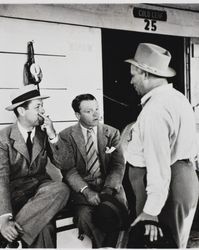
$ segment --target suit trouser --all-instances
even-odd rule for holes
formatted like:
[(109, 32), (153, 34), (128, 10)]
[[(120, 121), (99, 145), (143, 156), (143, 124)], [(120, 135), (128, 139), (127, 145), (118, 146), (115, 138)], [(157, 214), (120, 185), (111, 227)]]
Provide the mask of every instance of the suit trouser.
[[(170, 229), (178, 247), (181, 248), (185, 248), (188, 240), (195, 212), (197, 205), (199, 194), (199, 185), (197, 176), (191, 162), (181, 160), (174, 163), (171, 167), (171, 180), (169, 194), (166, 202), (161, 212), (158, 217), (160, 222), (168, 225)], [(136, 199), (136, 212), (138, 216), (142, 212), (147, 196), (145, 189), (146, 173), (146, 168), (140, 168), (129, 165), (129, 179), (131, 183)]]
[(23, 228), (24, 232), (21, 238), (27, 245), (27, 247), (44, 248), (56, 248), (56, 240), (52, 240), (55, 234), (55, 230), (52, 229), (51, 221), (56, 214), (65, 206), (68, 200), (69, 196), (69, 189), (64, 183), (60, 182), (56, 182), (49, 180), (39, 186), (37, 191), (35, 195), (29, 199), (27, 203), (20, 210), (15, 217), (15, 219)]
[[(78, 227), (80, 231), (80, 234), (85, 234), (91, 239), (93, 248), (108, 247), (113, 247), (116, 243), (116, 239), (118, 235), (118, 232), (112, 233), (108, 234), (97, 228), (94, 224), (92, 220), (92, 215), (94, 208), (95, 210), (94, 206), (89, 205), (85, 198), (83, 194), (75, 193), (73, 191), (72, 199), (74, 204), (75, 218)], [(123, 187), (122, 187), (119, 193), (115, 195), (115, 199), (116, 197), (120, 202), (125, 204), (127, 206), (126, 196)]]
[(94, 225), (92, 221), (92, 217), (93, 207), (90, 206), (80, 205), (76, 208), (76, 210), (77, 226), (82, 234), (84, 234), (84, 233), (91, 239), (93, 248), (99, 248), (104, 246), (105, 236), (106, 236), (104, 232), (103, 232)]

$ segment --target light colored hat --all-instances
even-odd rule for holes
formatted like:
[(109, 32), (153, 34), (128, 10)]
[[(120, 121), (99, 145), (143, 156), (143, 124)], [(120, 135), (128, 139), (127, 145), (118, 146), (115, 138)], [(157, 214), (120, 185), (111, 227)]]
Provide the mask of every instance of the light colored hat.
[(125, 60), (125, 62), (131, 63), (132, 64), (143, 70), (155, 75), (165, 77), (172, 77), (176, 75), (176, 74), (175, 70), (169, 67), (169, 64), (171, 59), (171, 55), (169, 51), (161, 47), (154, 44), (146, 43), (140, 43), (137, 48), (134, 58)]
[(11, 94), (11, 103), (13, 104), (5, 108), (7, 109), (5, 110), (12, 111), (17, 107), (27, 101), (41, 99), (45, 99), (50, 97), (48, 96), (41, 96), (39, 91), (36, 86), (37, 85), (30, 84), (22, 87)]

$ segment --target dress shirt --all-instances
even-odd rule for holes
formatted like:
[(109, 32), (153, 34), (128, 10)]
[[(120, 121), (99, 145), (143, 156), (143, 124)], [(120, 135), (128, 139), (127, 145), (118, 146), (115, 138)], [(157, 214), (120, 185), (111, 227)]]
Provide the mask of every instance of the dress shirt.
[[(28, 130), (22, 126), (18, 121), (17, 123), (19, 130), (23, 137), (26, 143), (28, 137), (28, 133), (26, 133), (30, 131)], [(35, 126), (31, 132), (31, 140), (33, 143), (33, 139), (35, 135)]]
[[(91, 133), (91, 134), (93, 138), (94, 143), (97, 153), (98, 153), (97, 137), (97, 126), (96, 126), (92, 128)], [(89, 130), (80, 124), (80, 126), (82, 130), (83, 135), (85, 140), (85, 146), (87, 143), (87, 130)]]
[(197, 153), (196, 131), (194, 114), (191, 105), (185, 96), (181, 93), (173, 88), (171, 84), (167, 84), (155, 88), (146, 94), (141, 100), (143, 108), (135, 123), (132, 127), (132, 140), (129, 142), (127, 152), (127, 160), (131, 165), (139, 167), (146, 167), (147, 171), (147, 185), (146, 189), (147, 195), (147, 199), (143, 211), (154, 216), (158, 215), (165, 204), (168, 194), (171, 177), (171, 171), (170, 166), (178, 160), (185, 159), (194, 159)]

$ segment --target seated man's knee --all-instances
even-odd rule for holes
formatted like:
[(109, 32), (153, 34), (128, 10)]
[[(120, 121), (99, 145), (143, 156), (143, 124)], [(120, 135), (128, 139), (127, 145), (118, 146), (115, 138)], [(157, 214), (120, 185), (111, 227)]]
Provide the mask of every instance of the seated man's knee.
[(82, 210), (79, 210), (78, 215), (79, 220), (87, 222), (90, 222), (91, 220), (91, 215), (92, 213), (90, 208), (86, 206), (85, 206), (80, 209)]
[(61, 182), (54, 182), (52, 186), (49, 188), (51, 189), (50, 192), (55, 195), (59, 195), (59, 196), (63, 197), (63, 198), (68, 200), (70, 194), (70, 190), (68, 186), (65, 183)]
[(70, 190), (68, 186), (64, 183), (63, 182), (59, 182), (57, 187), (57, 191), (61, 194), (65, 196), (65, 198), (67, 198), (68, 199), (70, 194)]

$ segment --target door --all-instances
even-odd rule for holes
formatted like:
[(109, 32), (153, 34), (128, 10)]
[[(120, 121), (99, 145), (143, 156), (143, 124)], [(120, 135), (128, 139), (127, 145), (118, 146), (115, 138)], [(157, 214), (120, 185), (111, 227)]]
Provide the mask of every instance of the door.
[(130, 65), (123, 60), (133, 57), (138, 44), (142, 42), (154, 43), (169, 50), (172, 56), (170, 66), (175, 69), (177, 73), (176, 77), (171, 79), (174, 85), (174, 87), (184, 93), (185, 91), (184, 85), (185, 81), (185, 74), (184, 67), (185, 63), (184, 52), (184, 37), (178, 37), (153, 34), (116, 30), (102, 29), (102, 46), (103, 68), (103, 82), (104, 104), (104, 122), (121, 130), (129, 123), (136, 120), (141, 108), (139, 104), (140, 102), (140, 98), (130, 84)]
[(189, 55), (190, 61), (190, 100), (195, 112), (196, 122), (197, 128), (199, 132), (199, 72), (199, 38), (191, 38), (190, 41), (190, 51)]
[[(102, 29), (102, 50), (103, 72), (103, 83), (104, 105), (104, 122), (121, 130), (129, 123), (135, 121), (141, 109), (140, 102), (140, 98), (130, 84), (130, 65), (123, 60), (133, 57), (138, 44), (142, 42), (154, 43), (163, 47), (169, 50), (172, 56), (172, 60), (170, 66), (176, 70), (177, 74), (172, 80), (174, 87), (184, 93), (185, 90), (184, 85), (185, 74), (184, 67), (185, 63), (184, 50), (185, 45), (184, 42), (184, 38), (180, 37), (157, 35), (117, 30)], [(123, 181), (123, 183), (132, 217), (135, 217), (134, 202), (135, 197), (133, 197), (130, 183), (128, 177), (128, 168), (126, 170)]]

